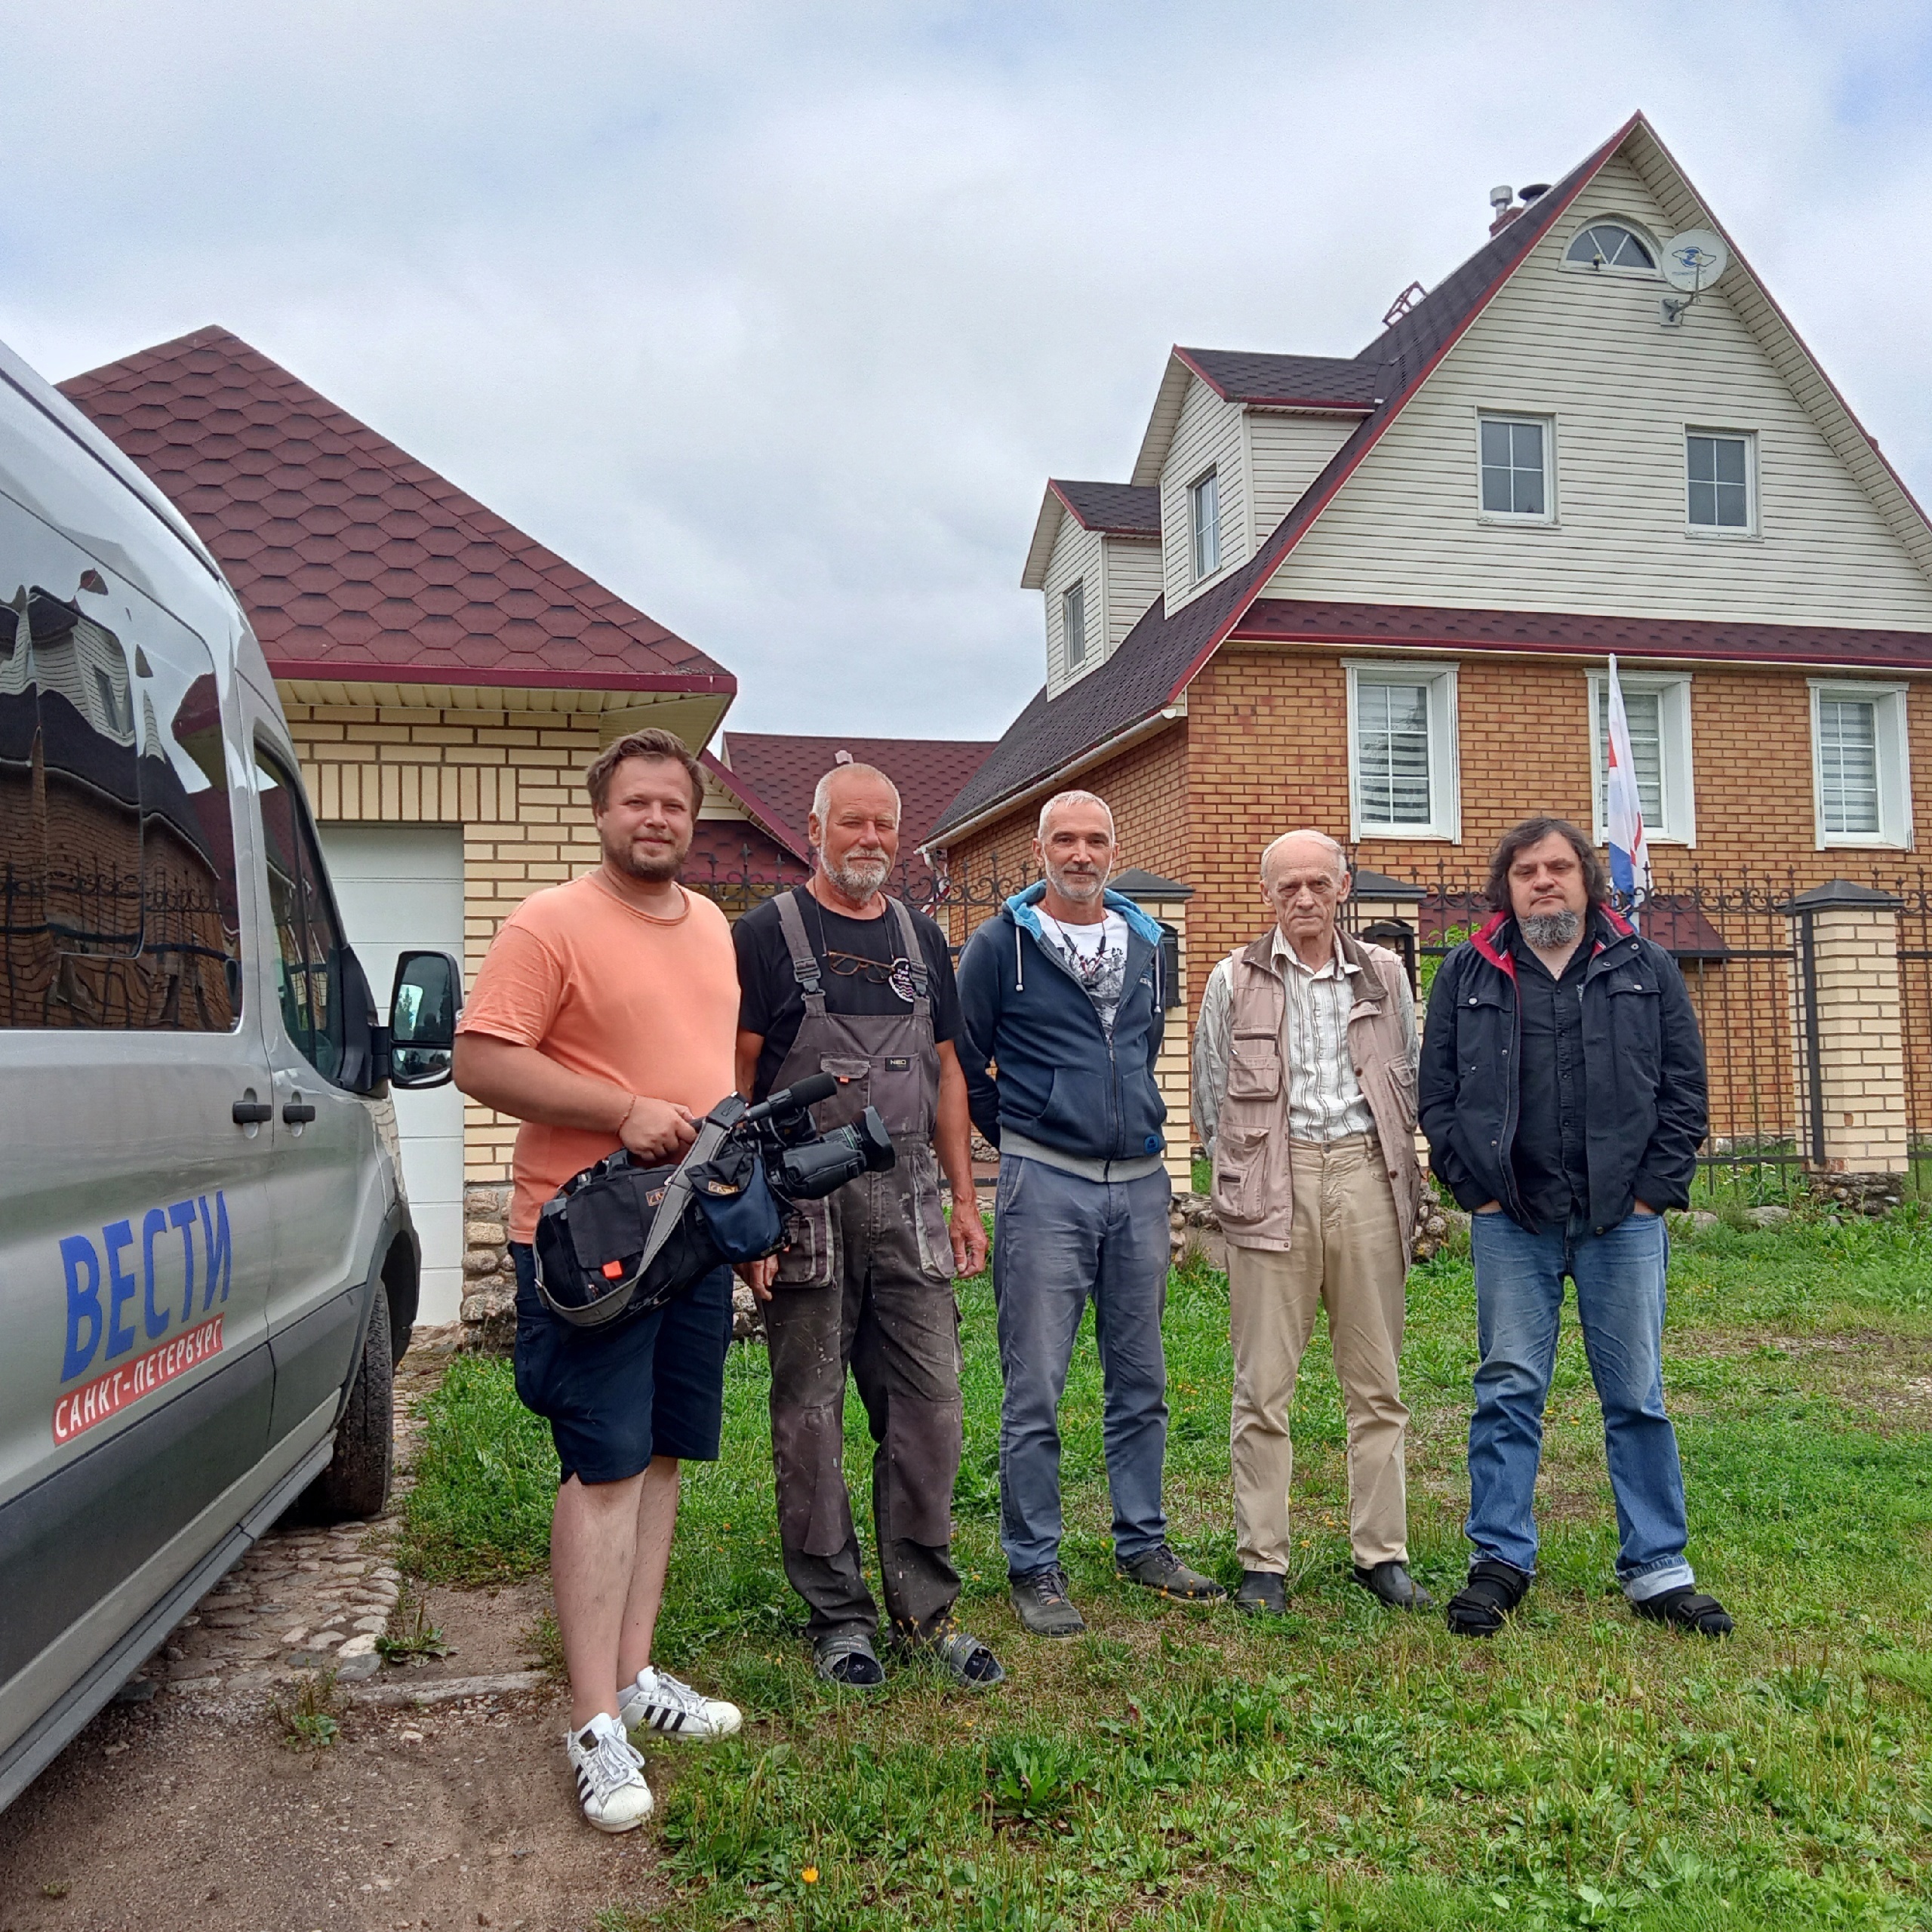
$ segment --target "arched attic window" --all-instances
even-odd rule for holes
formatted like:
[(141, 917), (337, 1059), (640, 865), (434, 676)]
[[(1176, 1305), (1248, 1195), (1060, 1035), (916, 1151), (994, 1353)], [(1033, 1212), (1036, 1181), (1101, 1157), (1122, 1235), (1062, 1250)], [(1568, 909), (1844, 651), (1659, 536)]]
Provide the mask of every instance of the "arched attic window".
[(1580, 232), (1564, 255), (1564, 266), (1599, 271), (1607, 270), (1629, 274), (1654, 275), (1657, 269), (1652, 245), (1632, 228), (1619, 221), (1604, 220), (1592, 223)]

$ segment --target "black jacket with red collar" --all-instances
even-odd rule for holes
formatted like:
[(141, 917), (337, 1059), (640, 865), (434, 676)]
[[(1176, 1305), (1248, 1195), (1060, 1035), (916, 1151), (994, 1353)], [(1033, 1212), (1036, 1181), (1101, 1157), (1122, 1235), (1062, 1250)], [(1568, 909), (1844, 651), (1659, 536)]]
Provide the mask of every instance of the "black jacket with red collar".
[[(1589, 961), (1582, 985), (1590, 1223), (1599, 1233), (1622, 1221), (1639, 1198), (1653, 1209), (1686, 1207), (1708, 1116), (1703, 1051), (1694, 1012), (1675, 961), (1606, 906), (1592, 915)], [(1430, 992), (1419, 1076), (1419, 1122), (1430, 1144), (1432, 1170), (1466, 1211), (1498, 1200), (1515, 1220), (1534, 1229), (1518, 1196), (1512, 1155), (1518, 1121), (1521, 1042), (1512, 916), (1500, 912), (1443, 960)]]

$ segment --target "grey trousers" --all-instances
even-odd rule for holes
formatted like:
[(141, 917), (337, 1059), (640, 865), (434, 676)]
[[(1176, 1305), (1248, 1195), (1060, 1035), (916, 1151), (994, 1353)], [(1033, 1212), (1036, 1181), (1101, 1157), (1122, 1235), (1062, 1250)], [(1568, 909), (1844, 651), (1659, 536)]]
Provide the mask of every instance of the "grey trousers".
[(879, 1612), (867, 1583), (843, 1471), (844, 1391), (848, 1367), (865, 1407), (873, 1441), (872, 1506), (885, 1607), (896, 1632), (910, 1640), (926, 1640), (944, 1629), (960, 1591), (959, 1577), (950, 1559), (951, 1506), (962, 1439), (958, 1318), (952, 1284), (921, 1270), (912, 1232), (891, 1210), (891, 1174), (864, 1176), (832, 1197), (840, 1278), (827, 1286), (777, 1284), (764, 1310), (771, 1364), (771, 1410), (781, 1548), (787, 1579), (811, 1610), (808, 1628), (813, 1638), (876, 1630)]
[(1161, 1327), (1170, 1260), (1170, 1182), (1164, 1171), (1121, 1183), (1084, 1180), (1033, 1159), (1008, 1155), (1001, 1161), (992, 1266), (1004, 1387), (1000, 1453), (1001, 1540), (1011, 1577), (1029, 1575), (1057, 1562), (1063, 1527), (1057, 1416), (1079, 1325), (1091, 1299), (1104, 1383), (1103, 1438), (1112, 1507), (1112, 1537), (1118, 1558), (1128, 1561), (1163, 1543), (1168, 1527), (1161, 1501), (1168, 1421)]

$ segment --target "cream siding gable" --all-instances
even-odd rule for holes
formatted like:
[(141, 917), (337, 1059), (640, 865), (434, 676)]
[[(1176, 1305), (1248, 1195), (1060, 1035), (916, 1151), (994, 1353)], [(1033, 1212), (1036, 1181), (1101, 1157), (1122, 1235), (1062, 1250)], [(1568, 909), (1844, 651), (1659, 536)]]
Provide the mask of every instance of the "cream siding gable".
[[(1161, 472), (1160, 485), (1164, 585), (1170, 614), (1247, 559), (1253, 552), (1248, 522), (1243, 411), (1239, 405), (1224, 400), (1197, 377), (1189, 383)], [(1217, 571), (1197, 583), (1193, 574), (1189, 496), (1190, 488), (1211, 468), (1216, 471), (1218, 490), (1220, 561)]]
[[(1660, 281), (1564, 269), (1561, 256), (1581, 226), (1620, 214), (1658, 239), (1697, 214), (1693, 205), (1666, 213), (1622, 154), (1607, 162), (1453, 349), (1271, 580), (1264, 595), (1932, 630), (1932, 584), (1914, 561), (1896, 492), (1830, 392), (1738, 268), (1699, 300), (1678, 329), (1659, 325)], [(1553, 417), (1555, 518), (1547, 527), (1487, 524), (1477, 503), (1477, 416), (1485, 409)], [(1688, 426), (1748, 432), (1756, 439), (1757, 531), (1749, 537), (1690, 533), (1685, 517), (1684, 437)]]
[[(1084, 529), (1074, 517), (1063, 517), (1044, 577), (1048, 694), (1051, 699), (1104, 660), (1106, 594), (1103, 577), (1104, 543), (1100, 534)], [(1083, 583), (1087, 645), (1085, 660), (1076, 667), (1067, 663), (1064, 603), (1066, 592), (1076, 583)]]
[(1106, 587), (1106, 652), (1110, 655), (1162, 592), (1162, 551), (1159, 540), (1112, 535), (1103, 540)]
[(1360, 418), (1251, 410), (1247, 416), (1254, 545), (1266, 541), (1358, 425)]

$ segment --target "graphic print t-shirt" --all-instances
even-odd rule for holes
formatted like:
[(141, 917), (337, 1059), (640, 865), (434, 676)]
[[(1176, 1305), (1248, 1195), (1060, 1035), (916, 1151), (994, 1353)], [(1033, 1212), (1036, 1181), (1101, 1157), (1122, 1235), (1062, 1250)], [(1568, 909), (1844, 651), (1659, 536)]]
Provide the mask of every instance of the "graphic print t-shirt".
[(1106, 1035), (1111, 1038), (1119, 1004), (1123, 996), (1128, 931), (1124, 916), (1109, 910), (1100, 923), (1069, 927), (1041, 912), (1037, 913), (1041, 931), (1092, 1000)]
[[(875, 920), (851, 919), (826, 909), (802, 887), (792, 889), (808, 941), (818, 961), (828, 1013), (849, 1017), (900, 1016), (911, 1011), (915, 995), (909, 964), (901, 954), (899, 922), (888, 910)], [(774, 899), (743, 915), (733, 929), (741, 992), (739, 1027), (764, 1039), (754, 1080), (754, 1098), (763, 1099), (771, 1090), (804, 1018), (803, 995), (794, 974)], [(959, 1004), (952, 959), (944, 934), (934, 921), (915, 911), (913, 917), (924, 960), (935, 1041), (942, 1043), (956, 1039), (960, 1031)]]

